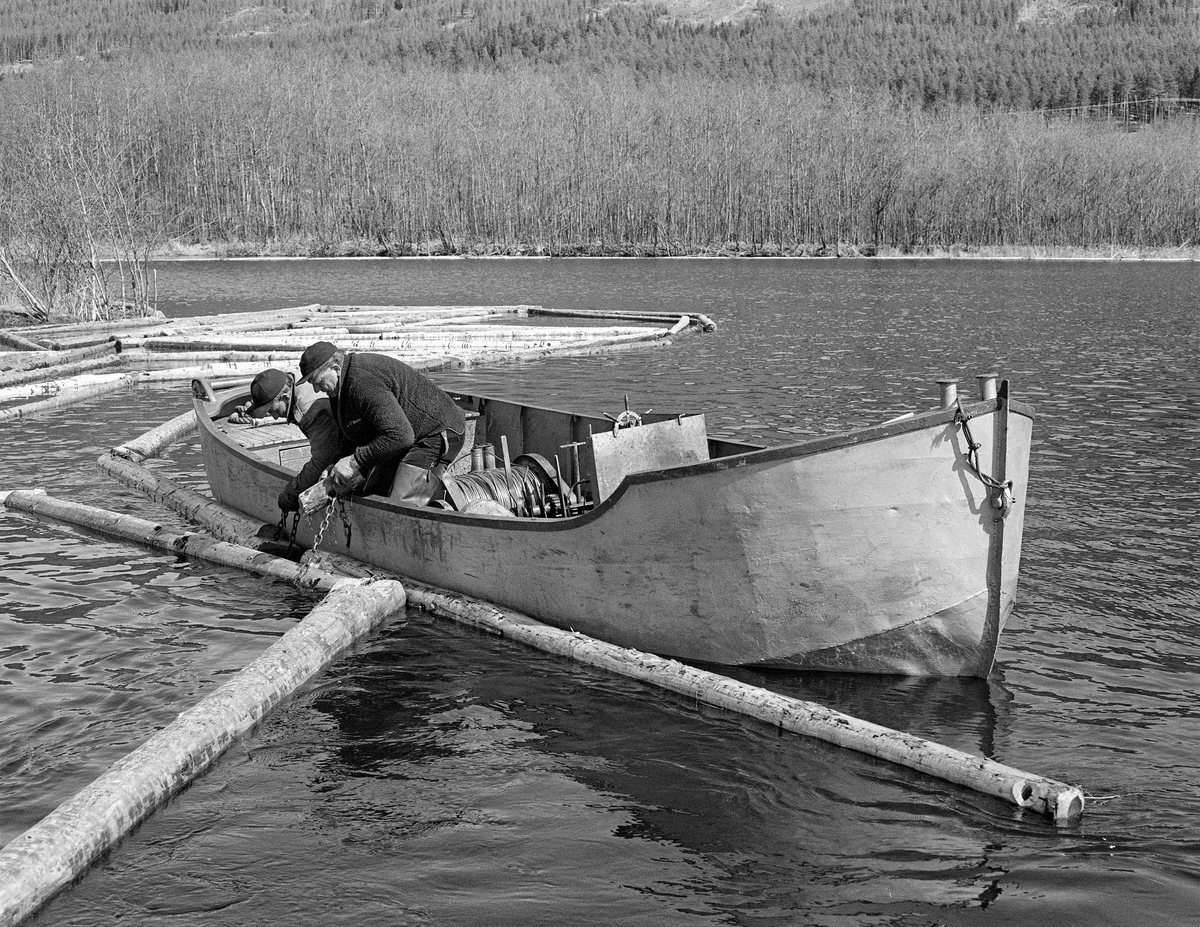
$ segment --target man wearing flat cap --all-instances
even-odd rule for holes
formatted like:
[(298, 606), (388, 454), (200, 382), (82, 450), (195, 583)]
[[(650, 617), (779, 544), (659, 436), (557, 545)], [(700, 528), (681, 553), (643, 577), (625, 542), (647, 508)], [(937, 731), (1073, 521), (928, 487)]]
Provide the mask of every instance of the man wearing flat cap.
[(365, 494), (382, 494), (396, 501), (427, 505), (441, 489), (441, 476), (460, 451), (465, 439), (465, 414), (451, 398), (422, 374), (397, 359), (382, 354), (341, 352), (330, 342), (316, 342), (305, 350), (300, 360), (301, 384), (311, 383), (315, 390), (330, 397), (335, 420), (343, 440), (354, 450), (337, 461), (329, 470), (334, 490), (342, 494), (359, 489)]
[(268, 368), (255, 376), (250, 387), (251, 401), (239, 407), (230, 417), (231, 422), (242, 424), (266, 424), (272, 419), (287, 419), (291, 410), (294, 384), (294, 377), (278, 369)]
[(326, 466), (337, 461), (344, 451), (341, 435), (333, 418), (329, 399), (323, 394), (316, 392), (310, 382), (296, 382), (294, 375), (269, 367), (255, 376), (250, 387), (251, 399), (230, 415), (229, 422), (255, 426), (275, 423), (281, 420), (297, 424), (308, 439), (310, 446), (310, 458), (303, 467), (289, 482), (277, 498), (278, 507), (285, 513), (299, 510), (299, 495), (318, 481)]

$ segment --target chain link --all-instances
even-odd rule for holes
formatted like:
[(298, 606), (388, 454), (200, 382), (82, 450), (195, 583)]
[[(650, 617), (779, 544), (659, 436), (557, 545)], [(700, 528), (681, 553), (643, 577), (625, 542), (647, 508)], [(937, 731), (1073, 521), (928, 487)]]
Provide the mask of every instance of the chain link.
[(331, 522), (335, 507), (339, 501), (337, 497), (331, 496), (326, 506), (324, 515), (321, 523), (314, 537), (312, 546), (312, 550), (316, 551), (320, 544), (324, 534)]

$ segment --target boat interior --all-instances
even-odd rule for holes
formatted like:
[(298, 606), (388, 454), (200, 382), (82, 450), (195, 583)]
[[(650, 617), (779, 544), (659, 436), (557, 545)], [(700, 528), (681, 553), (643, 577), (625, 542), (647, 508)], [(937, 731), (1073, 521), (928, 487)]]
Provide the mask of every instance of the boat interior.
[[(441, 485), (429, 504), (463, 513), (558, 519), (584, 513), (610, 496), (627, 474), (657, 470), (757, 450), (760, 446), (709, 437), (703, 414), (638, 413), (627, 407), (616, 415), (596, 416), (553, 410), (490, 397), (453, 393), (449, 394), (467, 415), (467, 432), (461, 453), (441, 477)], [(193, 383), (196, 397), (210, 400), (209, 411), (216, 428), (251, 454), (295, 472), (309, 459), (309, 443), (298, 426), (281, 420), (271, 425), (230, 423), (229, 416), (247, 398), (244, 391), (218, 397), (206, 383)]]

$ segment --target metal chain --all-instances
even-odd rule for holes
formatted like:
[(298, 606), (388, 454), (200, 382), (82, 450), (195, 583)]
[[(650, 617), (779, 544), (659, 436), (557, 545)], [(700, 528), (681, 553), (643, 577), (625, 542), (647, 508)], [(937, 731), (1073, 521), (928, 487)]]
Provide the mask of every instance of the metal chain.
[(331, 496), (326, 506), (325, 512), (321, 523), (314, 537), (312, 546), (312, 550), (316, 551), (320, 544), (324, 534), (331, 522), (335, 507), (339, 501), (337, 497)]

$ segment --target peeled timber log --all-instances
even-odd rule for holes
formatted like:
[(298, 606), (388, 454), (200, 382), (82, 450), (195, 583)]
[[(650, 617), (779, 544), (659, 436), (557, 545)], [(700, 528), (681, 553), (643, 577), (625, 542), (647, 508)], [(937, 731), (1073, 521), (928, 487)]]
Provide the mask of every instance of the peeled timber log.
[(347, 577), (343, 574), (331, 573), (314, 564), (302, 566), (285, 559), (238, 544), (216, 540), (208, 535), (175, 530), (135, 516), (117, 513), (48, 496), (41, 490), (14, 490), (0, 493), (0, 505), (10, 510), (43, 517), (85, 528), (115, 538), (142, 544), (155, 549), (189, 556), (263, 576), (288, 582), (301, 588), (328, 591)]
[[(483, 631), (686, 696), (700, 702), (764, 721), (778, 728), (859, 752), (981, 792), (1028, 810), (1053, 817), (1061, 825), (1080, 817), (1084, 808), (1084, 795), (1078, 788), (837, 712), (824, 706), (784, 696), (704, 670), (642, 652), (616, 646), (573, 632), (551, 627), (521, 613), (403, 578), (409, 604)], [(339, 554), (308, 552), (302, 559), (329, 571), (354, 576), (381, 576), (381, 572)]]
[(263, 525), (238, 513), (232, 512), (213, 500), (193, 490), (180, 486), (165, 476), (159, 476), (132, 459), (120, 455), (114, 449), (98, 458), (96, 466), (125, 485), (142, 493), (207, 528), (223, 540), (248, 547), (257, 548), (270, 541), (261, 536)]
[(45, 382), (36, 382), (12, 386), (0, 386), (0, 403), (18, 400), (48, 399), (103, 384), (109, 384), (122, 379), (128, 375), (118, 372), (82, 374), (64, 379)]
[(237, 353), (233, 352), (196, 352), (181, 354), (154, 354), (140, 351), (126, 352), (121, 355), (121, 369), (140, 372), (139, 382), (167, 382), (202, 377), (246, 375), (247, 381), (266, 367), (297, 368), (301, 352)]
[[(414, 344), (470, 343), (475, 342), (486, 344), (513, 342), (553, 343), (645, 333), (656, 329), (643, 325), (566, 327), (461, 323), (456, 320), (449, 323), (442, 323), (435, 329), (417, 324), (394, 328), (360, 325), (338, 327), (275, 329), (259, 330), (244, 338), (232, 338), (220, 346), (241, 351), (244, 345), (259, 339), (279, 348), (305, 346), (317, 340), (327, 340), (339, 345), (343, 342), (408, 342)], [(146, 347), (153, 350), (169, 341), (150, 341)], [(187, 344), (215, 344), (211, 339)]]
[(130, 388), (135, 384), (130, 376), (122, 376), (114, 380), (60, 393), (52, 398), (11, 408), (0, 410), (0, 423), (66, 407), (98, 396)]
[(306, 617), (242, 671), (113, 766), (108, 771), (0, 851), (0, 927), (14, 925), (38, 909), (165, 802), (208, 769), (235, 740), (255, 728), (271, 710), (328, 667), (340, 655), (406, 604), (404, 589), (398, 582), (344, 579)]
[(756, 718), (784, 730), (835, 744), (937, 777), (1054, 818), (1057, 823), (1068, 823), (1083, 814), (1084, 796), (1078, 788), (859, 719), (816, 704), (791, 698), (674, 661), (616, 646), (575, 633), (552, 628), (519, 613), (485, 603), (439, 592), (407, 581), (409, 603), (522, 643), (681, 694), (705, 703)]
[(435, 332), (423, 330), (376, 334), (372, 337), (342, 337), (328, 331), (303, 338), (291, 339), (279, 335), (274, 337), (268, 332), (256, 333), (255, 337), (263, 340), (179, 339), (149, 339), (141, 345), (149, 352), (170, 354), (210, 351), (233, 353), (303, 352), (314, 340), (334, 341), (340, 349), (356, 351), (392, 352), (417, 350), (432, 353), (439, 351), (468, 349), (482, 351), (536, 349), (611, 338), (647, 337), (661, 334), (660, 330), (652, 329), (614, 331), (596, 330), (564, 331), (550, 334), (544, 331), (494, 328), (490, 332), (460, 331), (448, 328)]
[(163, 449), (187, 435), (199, 430), (194, 411), (189, 410), (173, 419), (144, 433), (136, 438), (112, 449), (111, 454), (138, 463), (147, 458), (157, 456)]
[(31, 340), (16, 332), (5, 329), (0, 329), (0, 345), (2, 345), (24, 351), (45, 351), (47, 346)]
[(25, 335), (41, 337), (48, 341), (64, 344), (75, 338), (92, 339), (99, 333), (110, 334), (119, 331), (146, 327), (166, 320), (166, 315), (156, 310), (152, 315), (102, 321), (89, 321), (54, 324), (41, 324), (19, 327), (15, 331)]
[(119, 343), (111, 339), (106, 339), (99, 343), (69, 351), (41, 352), (23, 355), (4, 361), (7, 371), (25, 371), (65, 364), (100, 356), (104, 356), (118, 352), (120, 348)]
[(565, 309), (538, 307), (532, 307), (528, 310), (530, 315), (620, 320), (627, 321), (655, 322), (669, 324), (676, 322), (680, 317), (681, 313), (665, 311), (656, 312), (652, 311), (604, 310), (570, 309)]
[(111, 354), (100, 357), (89, 358), (71, 363), (54, 365), (37, 369), (19, 371), (0, 375), (0, 387), (16, 386), (28, 383), (41, 382), (57, 379), (62, 379), (98, 369), (117, 365), (121, 363), (120, 355)]
[(479, 313), (527, 315), (536, 307), (524, 304), (505, 305), (401, 306), (362, 305), (358, 306), (325, 306), (318, 311), (323, 315), (352, 319), (356, 322), (405, 319), (409, 321), (438, 321), (449, 320)]
[(652, 330), (647, 332), (594, 340), (581, 340), (559, 345), (520, 350), (458, 354), (454, 359), (462, 362), (462, 366), (495, 365), (524, 361), (548, 356), (561, 357), (613, 352), (639, 347), (663, 346), (671, 343), (666, 330)]
[(166, 447), (198, 428), (193, 411), (189, 411), (101, 455), (97, 461), (98, 468), (128, 487), (136, 490), (206, 528), (221, 540), (240, 546), (257, 550), (272, 544), (274, 540), (263, 535), (266, 526), (229, 509), (214, 500), (186, 487), (180, 486), (166, 476), (161, 476), (141, 465), (144, 460), (156, 456)]

